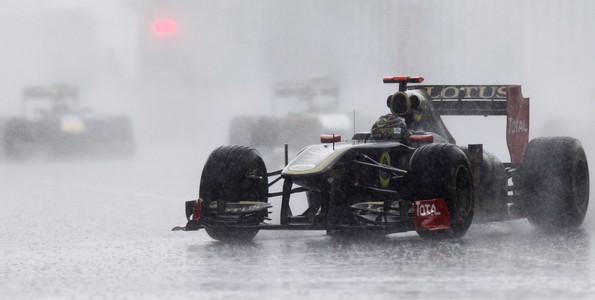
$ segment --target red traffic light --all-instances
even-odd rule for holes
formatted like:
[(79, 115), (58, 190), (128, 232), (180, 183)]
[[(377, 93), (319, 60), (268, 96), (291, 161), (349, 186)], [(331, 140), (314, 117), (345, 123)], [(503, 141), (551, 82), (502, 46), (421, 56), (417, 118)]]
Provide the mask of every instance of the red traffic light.
[(167, 36), (172, 35), (176, 33), (178, 29), (178, 25), (174, 20), (166, 18), (161, 18), (152, 22), (151, 27), (152, 32), (156, 35), (161, 36)]

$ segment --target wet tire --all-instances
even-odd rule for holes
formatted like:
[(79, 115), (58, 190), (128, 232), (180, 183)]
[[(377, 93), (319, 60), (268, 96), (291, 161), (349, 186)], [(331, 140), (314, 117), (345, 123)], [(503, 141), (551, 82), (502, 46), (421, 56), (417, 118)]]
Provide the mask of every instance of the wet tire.
[(423, 229), (417, 230), (418, 235), (427, 239), (437, 239), (460, 238), (465, 235), (473, 220), (474, 210), (474, 203), (472, 174), (467, 157), (461, 149), (455, 145), (449, 144), (430, 144), (418, 148), (411, 157), (410, 165), (413, 195), (414, 199), (423, 199), (444, 198), (450, 217), (450, 228), (430, 231)]
[[(206, 208), (211, 203), (220, 200), (227, 202), (252, 201), (267, 202), (268, 196), (268, 180), (266, 167), (261, 157), (255, 149), (244, 146), (221, 146), (211, 153), (203, 169), (200, 184), (199, 197), (204, 200)], [(245, 229), (214, 227), (205, 229), (211, 238), (221, 241), (242, 241), (251, 240), (258, 233), (258, 229), (249, 228)], [(264, 217), (253, 224), (241, 224), (246, 226), (257, 225), (264, 220)]]
[(6, 157), (10, 159), (19, 160), (25, 159), (31, 155), (31, 151), (30, 146), (32, 142), (31, 131), (25, 120), (13, 119), (7, 122), (3, 136), (4, 152)]
[(579, 227), (583, 222), (587, 211), (589, 199), (589, 177), (587, 159), (582, 145), (577, 139), (569, 137), (543, 137), (534, 139), (529, 143), (524, 156), (524, 161), (519, 170), (518, 183), (520, 187), (520, 195), (525, 207), (525, 212), (531, 224), (545, 231), (557, 231), (563, 229), (573, 229)]

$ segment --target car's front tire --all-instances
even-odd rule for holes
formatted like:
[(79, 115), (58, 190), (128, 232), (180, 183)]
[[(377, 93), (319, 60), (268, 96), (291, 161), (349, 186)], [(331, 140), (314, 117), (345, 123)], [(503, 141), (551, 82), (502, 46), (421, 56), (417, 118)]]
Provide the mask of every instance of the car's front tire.
[(472, 175), (468, 159), (462, 150), (454, 144), (429, 144), (416, 149), (411, 158), (410, 163), (413, 197), (417, 200), (440, 198), (444, 198), (450, 217), (450, 227), (445, 229), (429, 230), (422, 228), (415, 231), (423, 238), (432, 239), (460, 238), (465, 235), (473, 220), (474, 210), (474, 195)]
[[(221, 146), (211, 153), (202, 171), (200, 186), (199, 197), (205, 201), (207, 209), (211, 203), (219, 201), (229, 202), (252, 201), (267, 202), (268, 196), (268, 180), (266, 167), (257, 150), (244, 146)], [(206, 227), (206, 232), (211, 238), (221, 241), (232, 241), (251, 240), (260, 230), (253, 228), (227, 228), (220, 226)], [(245, 225), (257, 225), (264, 220), (264, 216), (261, 220), (257, 220), (254, 224), (242, 224)], [(215, 213), (206, 211), (205, 213)]]

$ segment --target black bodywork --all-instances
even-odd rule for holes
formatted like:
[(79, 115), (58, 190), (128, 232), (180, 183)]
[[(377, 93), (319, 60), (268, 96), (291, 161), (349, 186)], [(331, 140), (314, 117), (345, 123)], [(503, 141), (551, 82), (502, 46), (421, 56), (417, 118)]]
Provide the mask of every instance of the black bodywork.
[[(199, 199), (186, 202), (187, 226), (173, 229), (196, 230), (204, 227), (212, 238), (219, 240), (251, 239), (259, 230), (325, 230), (329, 233), (363, 231), (373, 231), (386, 234), (414, 230), (423, 238), (461, 238), (472, 222), (486, 222), (525, 218), (543, 229), (574, 228), (580, 226), (586, 213), (589, 195), (588, 165), (581, 143), (572, 138), (537, 138), (527, 145), (528, 131), (528, 99), (520, 97), (520, 88), (506, 85), (490, 86), (407, 86), (407, 82), (422, 82), (418, 77), (393, 77), (384, 81), (400, 83), (399, 91), (386, 100), (391, 113), (404, 119), (408, 129), (406, 134), (395, 135), (392, 139), (380, 138), (372, 133), (357, 133), (347, 142), (339, 142), (335, 136), (321, 138), (322, 144), (306, 147), (290, 162), (286, 152), (285, 169), (268, 172), (256, 150), (241, 146), (223, 146), (216, 149), (209, 158), (202, 174)], [(506, 115), (508, 144), (513, 162), (503, 163), (494, 155), (484, 150), (482, 144), (457, 146), (439, 115)], [(281, 197), (279, 224), (268, 222), (269, 198)], [(309, 208), (298, 214), (293, 213), (290, 203), (299, 192), (306, 195)], [(546, 194), (535, 189), (543, 180), (559, 184), (557, 192)], [(425, 218), (448, 214), (450, 219), (436, 226)], [(433, 210), (431, 216), (422, 212), (429, 201), (434, 206), (446, 205), (443, 211)], [(540, 164), (552, 147), (560, 150), (549, 157), (549, 163)], [(283, 184), (280, 192), (268, 191), (279, 182)], [(242, 191), (238, 187), (247, 187)]]
[(89, 156), (128, 157), (134, 153), (135, 149), (131, 120), (125, 116), (106, 116), (94, 114), (88, 109), (79, 107), (77, 90), (67, 85), (57, 85), (48, 87), (29, 87), (23, 91), (22, 115), (9, 118), (4, 126), (3, 139), (4, 154), (11, 159), (25, 159), (40, 155), (56, 157)]

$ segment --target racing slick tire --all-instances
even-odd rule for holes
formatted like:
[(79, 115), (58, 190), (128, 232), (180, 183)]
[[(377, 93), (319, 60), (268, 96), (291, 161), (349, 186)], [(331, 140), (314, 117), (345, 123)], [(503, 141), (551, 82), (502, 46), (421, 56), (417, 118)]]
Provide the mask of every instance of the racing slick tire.
[[(210, 155), (202, 171), (200, 186), (199, 197), (205, 201), (207, 207), (211, 203), (221, 199), (225, 202), (236, 202), (244, 200), (267, 202), (268, 196), (268, 180), (266, 167), (257, 150), (249, 147), (233, 145), (235, 146), (222, 146), (214, 150)], [(226, 228), (222, 226), (204, 227), (210, 238), (221, 241), (244, 241), (251, 240), (260, 230), (253, 228)], [(252, 224), (240, 224), (243, 225), (257, 225), (265, 219), (263, 217)]]
[(577, 139), (569, 137), (540, 137), (532, 140), (528, 145), (524, 155), (524, 161), (519, 170), (518, 182), (520, 186), (520, 195), (524, 204), (525, 212), (530, 223), (540, 229), (546, 231), (554, 231), (578, 228), (583, 222), (587, 211), (589, 199), (589, 176), (587, 159), (582, 145)]
[(460, 238), (465, 235), (473, 220), (474, 210), (474, 193), (472, 175), (469, 162), (465, 154), (458, 146), (451, 144), (430, 144), (418, 148), (413, 154), (410, 160), (410, 169), (412, 173), (414, 199), (423, 199), (444, 198), (450, 217), (450, 224), (449, 228), (430, 231), (424, 228), (415, 230), (419, 236), (426, 239), (439, 239)]
[(32, 139), (29, 127), (25, 120), (17, 119), (12, 119), (7, 122), (6, 127), (4, 131), (3, 137), (4, 149), (4, 153), (7, 158), (17, 160), (24, 159), (31, 155), (31, 149), (30, 145)]

